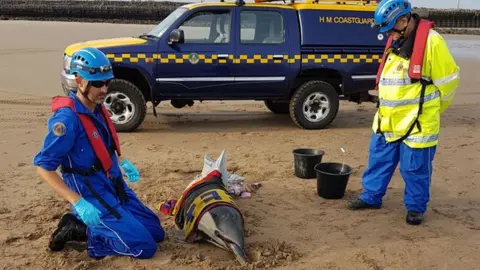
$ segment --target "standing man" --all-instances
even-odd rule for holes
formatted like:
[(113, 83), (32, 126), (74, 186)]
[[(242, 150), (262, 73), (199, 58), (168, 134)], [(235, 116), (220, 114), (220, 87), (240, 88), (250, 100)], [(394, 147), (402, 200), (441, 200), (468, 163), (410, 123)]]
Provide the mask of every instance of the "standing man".
[(406, 222), (411, 225), (421, 225), (429, 201), (432, 170), (432, 164), (439, 138), (441, 116), (451, 103), (459, 83), (459, 68), (450, 53), (445, 40), (433, 29), (433, 23), (411, 13), (411, 4), (406, 0), (382, 0), (377, 6), (374, 17), (375, 27), (380, 28), (380, 33), (386, 33), (389, 37), (377, 77), (377, 86), (379, 98), (378, 107), (372, 126), (373, 132), (370, 143), (368, 165), (363, 176), (363, 191), (358, 199), (349, 202), (347, 207), (353, 210), (369, 208), (380, 208), (388, 185), (399, 162), (401, 174), (405, 182), (404, 202), (407, 210)]
[[(108, 84), (114, 76), (109, 60), (100, 50), (93, 48), (85, 48), (73, 54), (69, 73), (76, 75), (78, 90), (67, 97), (54, 97), (52, 104), (53, 115), (48, 122), (48, 131), (42, 149), (33, 159), (40, 177), (46, 182), (62, 197), (71, 203), (73, 212), (63, 215), (56, 230), (51, 237), (49, 247), (52, 251), (61, 251), (67, 241), (87, 241), (88, 255), (94, 258), (102, 258), (109, 255), (123, 255), (138, 258), (150, 258), (157, 252), (157, 243), (164, 240), (164, 231), (156, 214), (140, 202), (133, 190), (126, 185), (122, 175), (122, 169), (132, 183), (139, 180), (138, 170), (127, 159), (118, 160), (116, 154), (121, 155), (118, 137), (108, 113), (102, 104), (106, 96)], [(54, 171), (61, 165), (63, 179)]]

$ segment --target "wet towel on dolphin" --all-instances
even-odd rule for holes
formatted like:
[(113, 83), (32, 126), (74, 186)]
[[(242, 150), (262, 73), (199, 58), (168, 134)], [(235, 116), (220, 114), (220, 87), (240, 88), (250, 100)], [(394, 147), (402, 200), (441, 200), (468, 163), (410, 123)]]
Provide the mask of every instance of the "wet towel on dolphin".
[(191, 182), (196, 182), (197, 180), (205, 177), (209, 173), (216, 168), (221, 174), (221, 178), (224, 185), (228, 193), (240, 196), (247, 191), (244, 182), (244, 178), (237, 174), (229, 173), (227, 170), (227, 165), (225, 149), (224, 151), (223, 149), (216, 161), (207, 155), (204, 156), (204, 165), (201, 174), (195, 177), (195, 179)]

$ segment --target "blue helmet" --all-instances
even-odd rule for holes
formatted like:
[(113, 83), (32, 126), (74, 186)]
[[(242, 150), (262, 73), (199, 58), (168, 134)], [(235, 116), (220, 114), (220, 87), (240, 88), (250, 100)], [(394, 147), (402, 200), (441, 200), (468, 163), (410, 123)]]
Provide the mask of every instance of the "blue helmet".
[(109, 60), (103, 52), (98, 49), (89, 47), (78, 50), (72, 56), (70, 67), (70, 74), (78, 73), (79, 76), (88, 81), (103, 81), (111, 79), (114, 77), (111, 64)]
[(397, 19), (401, 16), (405, 15), (411, 12), (411, 3), (407, 0), (382, 0), (378, 5), (376, 9), (374, 14), (374, 18), (375, 22), (373, 26), (380, 29), (380, 33), (384, 33), (392, 29), (396, 23)]

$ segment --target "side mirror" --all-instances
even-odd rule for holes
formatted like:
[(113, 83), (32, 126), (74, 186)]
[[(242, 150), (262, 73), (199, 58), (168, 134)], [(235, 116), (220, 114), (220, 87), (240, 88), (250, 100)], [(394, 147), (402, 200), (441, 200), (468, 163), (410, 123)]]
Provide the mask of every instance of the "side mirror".
[(184, 31), (180, 29), (175, 29), (169, 34), (168, 44), (171, 45), (174, 43), (183, 43), (184, 41)]

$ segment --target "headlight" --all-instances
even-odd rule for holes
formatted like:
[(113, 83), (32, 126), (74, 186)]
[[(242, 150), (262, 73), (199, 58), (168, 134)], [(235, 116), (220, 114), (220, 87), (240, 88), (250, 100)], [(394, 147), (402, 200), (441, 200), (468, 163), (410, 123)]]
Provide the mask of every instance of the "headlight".
[(64, 65), (63, 67), (66, 72), (69, 72), (70, 68), (70, 64), (72, 59), (70, 56), (66, 55), (64, 57)]

